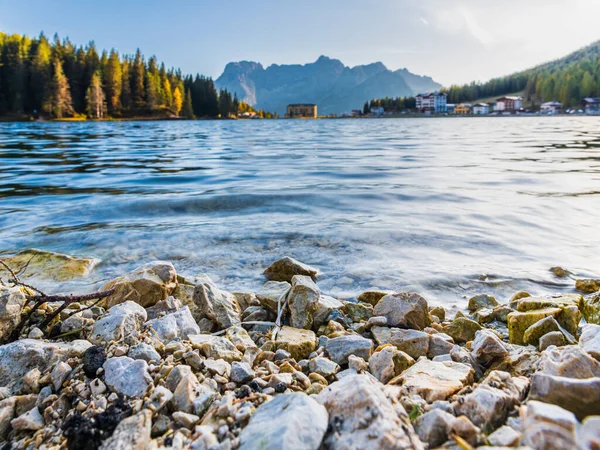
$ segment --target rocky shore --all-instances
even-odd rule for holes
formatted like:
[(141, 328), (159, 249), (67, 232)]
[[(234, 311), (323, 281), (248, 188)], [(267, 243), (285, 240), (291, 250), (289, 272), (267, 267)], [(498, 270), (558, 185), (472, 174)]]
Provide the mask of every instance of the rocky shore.
[[(447, 318), (444, 307), (433, 307), (417, 293), (366, 292), (347, 302), (322, 294), (316, 284), (318, 273), (313, 268), (285, 256), (264, 270), (265, 286), (257, 293), (227, 292), (205, 275), (182, 278), (170, 262), (154, 261), (107, 283), (103, 290), (112, 292), (100, 302), (71, 302), (44, 328), (43, 321), (63, 305), (59, 302), (45, 302), (36, 310), (29, 287), (5, 281), (0, 286), (0, 357), (0, 445), (7, 449), (187, 449), (201, 450), (256, 449), (468, 449), (472, 448), (599, 449), (600, 441), (600, 281), (580, 279), (577, 288), (586, 293), (537, 298), (521, 291), (503, 303), (484, 293), (468, 300), (468, 310)], [(9, 342), (15, 328), (25, 316), (32, 316), (16, 340)]]

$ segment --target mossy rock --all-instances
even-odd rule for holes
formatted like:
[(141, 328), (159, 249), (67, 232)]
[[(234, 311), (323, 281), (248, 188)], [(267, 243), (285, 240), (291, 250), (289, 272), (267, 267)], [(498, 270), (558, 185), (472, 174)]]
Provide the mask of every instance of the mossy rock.
[(580, 291), (587, 293), (594, 293), (600, 290), (600, 279), (577, 279), (576, 282), (575, 288)]
[(583, 316), (588, 323), (596, 324), (600, 325), (600, 293), (596, 293), (598, 294), (591, 295), (581, 299), (580, 306), (580, 311), (582, 312)]
[(465, 317), (458, 317), (450, 323), (444, 327), (444, 332), (453, 338), (455, 342), (460, 343), (465, 343), (474, 339), (476, 332), (482, 329), (480, 324), (472, 320)]
[(510, 343), (520, 345), (525, 345), (524, 336), (525, 331), (534, 324), (544, 318), (551, 316), (556, 318), (562, 311), (560, 308), (545, 308), (541, 309), (523, 312), (517, 311), (508, 314), (508, 321), (509, 339)]
[(356, 299), (360, 302), (368, 303), (374, 306), (385, 296), (391, 292), (383, 291), (367, 291), (360, 294)]
[(553, 308), (555, 307), (562, 308), (570, 306), (579, 306), (582, 296), (579, 294), (567, 294), (557, 297), (550, 298), (542, 297), (528, 297), (520, 300), (517, 305), (516, 310), (522, 312), (547, 308)]
[(341, 309), (343, 313), (347, 316), (354, 322), (361, 322), (368, 321), (373, 315), (373, 306), (368, 303), (358, 303), (346, 302)]
[(283, 349), (289, 352), (294, 359), (299, 360), (307, 358), (316, 348), (317, 340), (315, 333), (310, 330), (300, 329), (287, 326), (283, 326), (277, 335), (273, 344), (275, 349)]
[[(29, 249), (12, 256), (2, 256), (2, 260), (12, 268), (16, 273), (25, 268), (19, 276), (25, 279), (30, 278), (34, 278), (57, 281), (65, 281), (88, 276), (92, 269), (98, 264), (99, 260), (94, 258), (77, 257), (69, 255), (58, 253), (34, 249)], [(5, 268), (0, 268), (0, 277), (5, 278), (8, 274)]]
[(526, 329), (523, 335), (523, 340), (526, 345), (533, 345), (537, 347), (539, 344), (539, 339), (546, 334), (552, 332), (556, 331), (560, 331), (560, 326), (556, 320), (553, 316), (548, 316), (538, 321)]
[(442, 306), (438, 306), (432, 309), (431, 309), (429, 313), (431, 316), (435, 316), (439, 318), (441, 320), (439, 321), (444, 321), (446, 318), (446, 314), (445, 310)]

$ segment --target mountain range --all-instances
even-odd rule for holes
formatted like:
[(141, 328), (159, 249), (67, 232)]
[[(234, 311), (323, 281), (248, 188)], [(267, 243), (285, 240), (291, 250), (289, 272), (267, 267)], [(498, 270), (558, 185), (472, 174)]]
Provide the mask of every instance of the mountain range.
[(390, 70), (381, 62), (349, 68), (339, 60), (321, 56), (314, 63), (287, 65), (274, 64), (264, 68), (260, 63), (248, 61), (232, 62), (226, 65), (224, 72), (215, 82), (216, 87), (237, 94), (238, 98), (258, 109), (284, 114), (288, 103), (317, 103), (319, 115), (337, 114), (361, 107), (366, 100), (377, 98), (410, 96), (418, 92), (436, 90), (443, 87), (430, 77), (413, 74), (406, 69)]

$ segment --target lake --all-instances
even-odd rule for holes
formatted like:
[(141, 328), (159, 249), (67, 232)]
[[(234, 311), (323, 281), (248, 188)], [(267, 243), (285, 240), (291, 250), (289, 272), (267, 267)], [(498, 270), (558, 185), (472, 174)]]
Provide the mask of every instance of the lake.
[(477, 118), (328, 120), (113, 122), (94, 123), (0, 123), (0, 251), (36, 248), (99, 258), (101, 263), (88, 280), (50, 286), (53, 291), (90, 291), (112, 277), (154, 259), (170, 260), (182, 275), (206, 272), (226, 290), (256, 289), (264, 283), (260, 272), (272, 261), (287, 254), (316, 267), (323, 273), (318, 284), (324, 292), (344, 299), (371, 288), (418, 291), (433, 303), (465, 306), (465, 296), (485, 291), (505, 300), (521, 288), (537, 294), (573, 291), (574, 279), (557, 279), (548, 269), (559, 264), (581, 277), (600, 275), (600, 119), (590, 117)]

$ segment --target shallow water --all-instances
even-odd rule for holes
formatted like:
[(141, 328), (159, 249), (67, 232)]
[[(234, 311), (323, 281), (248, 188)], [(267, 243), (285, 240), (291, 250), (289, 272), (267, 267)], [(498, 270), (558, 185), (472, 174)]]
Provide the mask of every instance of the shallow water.
[(291, 255), (322, 270), (319, 286), (332, 296), (349, 297), (367, 288), (417, 290), (433, 302), (464, 305), (464, 297), (477, 292), (491, 292), (503, 300), (520, 288), (536, 293), (572, 291), (574, 280), (555, 278), (547, 269), (558, 264), (583, 277), (600, 274), (600, 119), (585, 117), (549, 117), (545, 118), (474, 118), (288, 121), (234, 121), (0, 124), (0, 251), (37, 248), (99, 258), (102, 262), (87, 281), (52, 286), (52, 290), (89, 290), (111, 277), (153, 259), (171, 260), (181, 274), (209, 273), (222, 287), (231, 290), (255, 289), (262, 284), (261, 272), (274, 258)]

